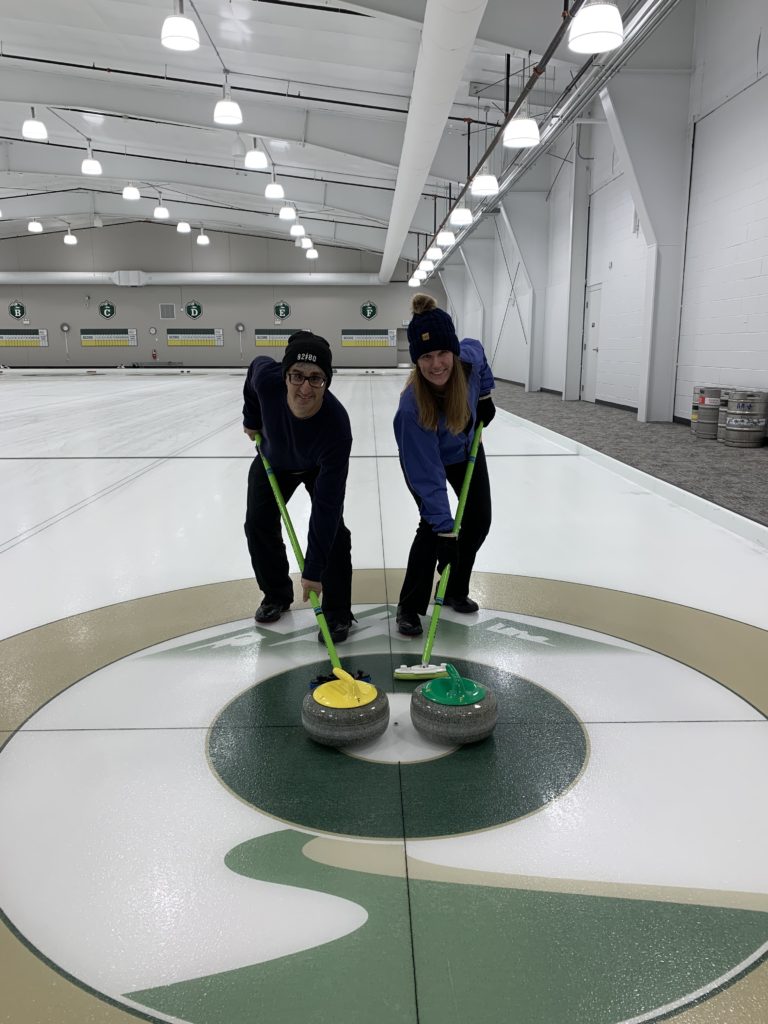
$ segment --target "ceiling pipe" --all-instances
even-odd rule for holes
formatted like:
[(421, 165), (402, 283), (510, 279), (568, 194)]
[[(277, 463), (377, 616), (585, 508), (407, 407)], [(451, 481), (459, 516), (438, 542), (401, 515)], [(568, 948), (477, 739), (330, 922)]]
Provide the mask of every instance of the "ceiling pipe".
[(135, 270), (121, 270), (110, 272), (47, 272), (43, 271), (27, 272), (0, 272), (0, 285), (60, 285), (97, 284), (138, 287), (148, 286), (193, 285), (240, 285), (244, 286), (265, 285), (289, 285), (378, 286), (382, 284), (377, 274), (373, 273), (299, 272), (295, 273), (201, 272), (146, 272)]
[[(546, 124), (541, 130), (541, 141), (539, 145), (523, 152), (518, 163), (514, 163), (499, 183), (499, 192), (481, 205), (472, 223), (456, 235), (455, 250), (496, 207), (505, 194), (536, 162), (565, 130), (577, 122), (582, 111), (590, 104), (607, 82), (627, 61), (677, 4), (680, 0), (638, 0), (624, 13), (624, 43), (611, 52), (590, 57), (580, 69), (543, 119)], [(534, 73), (478, 164), (478, 169), (503, 136), (503, 129), (535, 82), (536, 71), (534, 67)], [(582, 3), (575, 0), (570, 9), (572, 15)], [(562, 26), (555, 38), (559, 40), (563, 35)], [(468, 184), (457, 198), (456, 203), (467, 190)], [(448, 221), (449, 212), (438, 230)]]
[(488, 0), (427, 0), (421, 39), (395, 189), (379, 275), (381, 283), (389, 282), (396, 267), (449, 115), (466, 62), (473, 45)]

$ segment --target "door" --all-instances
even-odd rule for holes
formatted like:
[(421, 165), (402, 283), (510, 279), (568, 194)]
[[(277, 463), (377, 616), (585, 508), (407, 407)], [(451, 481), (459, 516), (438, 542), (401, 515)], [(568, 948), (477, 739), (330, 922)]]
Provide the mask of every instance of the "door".
[(581, 399), (594, 403), (596, 391), (597, 370), (599, 355), (599, 336), (601, 293), (601, 285), (595, 285), (588, 288), (586, 292), (581, 373)]

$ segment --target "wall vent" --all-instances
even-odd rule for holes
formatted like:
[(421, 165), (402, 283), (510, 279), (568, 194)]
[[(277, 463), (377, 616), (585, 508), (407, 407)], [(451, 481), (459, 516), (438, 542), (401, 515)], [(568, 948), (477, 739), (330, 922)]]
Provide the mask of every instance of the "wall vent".
[(175, 319), (176, 317), (176, 311), (175, 304), (171, 303), (159, 303), (159, 311), (160, 319), (164, 320)]

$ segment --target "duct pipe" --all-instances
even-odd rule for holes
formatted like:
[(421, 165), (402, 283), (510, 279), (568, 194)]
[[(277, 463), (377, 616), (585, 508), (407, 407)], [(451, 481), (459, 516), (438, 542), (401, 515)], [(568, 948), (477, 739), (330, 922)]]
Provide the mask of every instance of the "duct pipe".
[(96, 284), (139, 287), (150, 285), (241, 285), (245, 286), (264, 285), (270, 286), (289, 285), (362, 286), (367, 287), (378, 286), (382, 284), (377, 274), (359, 273), (300, 273), (174, 272), (149, 273), (135, 270), (107, 272), (0, 272), (0, 284), (17, 285), (63, 285)]
[(395, 269), (410, 226), (454, 101), (456, 92), (487, 4), (487, 0), (427, 0), (421, 39), (395, 189), (379, 274), (380, 283), (388, 283)]

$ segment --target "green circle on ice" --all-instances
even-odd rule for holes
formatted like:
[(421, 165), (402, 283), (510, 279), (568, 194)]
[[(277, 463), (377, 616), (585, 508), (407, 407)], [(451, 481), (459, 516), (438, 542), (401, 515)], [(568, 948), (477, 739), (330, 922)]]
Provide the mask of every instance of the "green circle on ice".
[[(461, 747), (433, 760), (395, 764), (364, 760), (313, 742), (300, 727), (300, 708), (310, 680), (327, 671), (327, 663), (306, 664), (263, 680), (232, 701), (215, 720), (209, 734), (209, 761), (224, 783), (241, 798), (267, 814), (297, 826), (340, 835), (386, 839), (446, 836), (492, 828), (535, 812), (558, 797), (576, 780), (586, 761), (588, 746), (585, 731), (575, 714), (553, 694), (531, 682), (489, 665), (453, 658), (453, 664), (464, 675), (495, 689), (499, 705), (499, 720), (493, 735), (483, 742)], [(366, 669), (379, 685), (391, 679), (400, 654), (365, 654)], [(396, 684), (399, 690), (410, 693), (414, 684)]]

